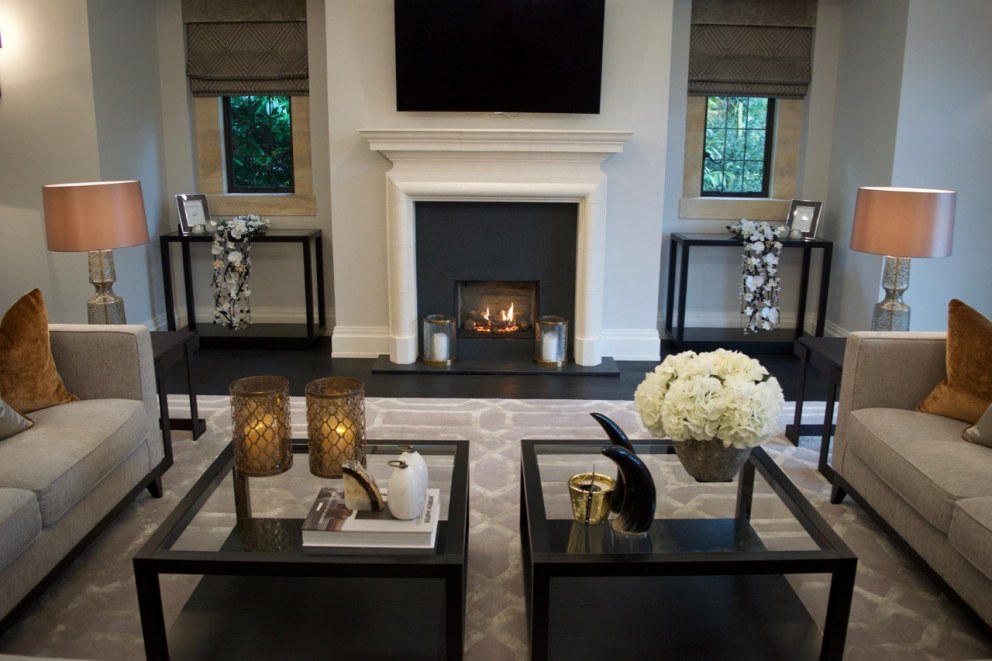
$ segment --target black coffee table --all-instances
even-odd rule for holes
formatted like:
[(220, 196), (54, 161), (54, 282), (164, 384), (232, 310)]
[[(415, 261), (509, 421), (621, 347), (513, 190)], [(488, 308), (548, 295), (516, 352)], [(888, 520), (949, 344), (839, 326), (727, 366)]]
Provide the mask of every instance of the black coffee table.
[(652, 471), (658, 494), (657, 517), (645, 539), (614, 534), (608, 523), (589, 526), (572, 521), (566, 483), (569, 475), (592, 469), (613, 474), (612, 463), (598, 452), (608, 442), (524, 440), (522, 444), (520, 525), (532, 658), (825, 659), (842, 659), (857, 563), (855, 556), (763, 450), (755, 448), (737, 480), (731, 483), (699, 484), (687, 475), (674, 454), (671, 441), (635, 442), (635, 449)]
[[(133, 559), (146, 656), (155, 659), (256, 659), (353, 658), (361, 656), (460, 659), (463, 654), (468, 504), (468, 441), (404, 441), (420, 451), (429, 467), (430, 486), (441, 489), (441, 518), (434, 549), (303, 549), (299, 529), (321, 486), (340, 485), (341, 480), (318, 478), (309, 473), (306, 441), (294, 441), (294, 466), (284, 475), (247, 479), (252, 519), (237, 521), (232, 447), (228, 445)], [(202, 575), (167, 634), (161, 577), (172, 574)], [(399, 455), (398, 442), (369, 442), (368, 471), (383, 485), (393, 469), (386, 463)], [(177, 596), (165, 591), (174, 611)]]

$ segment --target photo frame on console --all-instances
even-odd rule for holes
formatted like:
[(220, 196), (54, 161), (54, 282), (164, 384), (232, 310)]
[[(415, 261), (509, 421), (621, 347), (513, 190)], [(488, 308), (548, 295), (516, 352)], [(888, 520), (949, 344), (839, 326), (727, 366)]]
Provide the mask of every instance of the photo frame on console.
[(206, 224), (210, 219), (207, 196), (200, 194), (178, 194), (176, 197), (180, 219), (179, 228), (180, 233), (184, 235), (206, 233)]
[(802, 200), (792, 200), (787, 222), (787, 226), (789, 230), (789, 239), (811, 240), (815, 238), (821, 213), (822, 203), (818, 201)]

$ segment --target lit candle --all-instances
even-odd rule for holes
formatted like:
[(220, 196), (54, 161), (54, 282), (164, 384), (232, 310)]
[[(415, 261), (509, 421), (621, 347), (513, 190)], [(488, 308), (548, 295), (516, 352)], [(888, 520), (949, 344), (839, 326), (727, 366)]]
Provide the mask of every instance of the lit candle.
[(434, 359), (439, 361), (448, 359), (448, 336), (444, 333), (438, 332), (433, 335), (433, 349)]
[(542, 335), (542, 360), (546, 362), (558, 362), (556, 347), (556, 337), (554, 333), (549, 332)]

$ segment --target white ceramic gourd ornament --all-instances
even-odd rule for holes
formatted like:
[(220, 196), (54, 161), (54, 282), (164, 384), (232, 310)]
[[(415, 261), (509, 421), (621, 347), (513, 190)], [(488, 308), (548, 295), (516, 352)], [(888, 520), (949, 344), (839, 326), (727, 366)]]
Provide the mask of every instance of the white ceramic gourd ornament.
[(415, 471), (426, 489), (429, 482), (429, 478), (427, 465), (422, 456), (409, 445), (399, 445), (401, 453), (398, 459), (406, 463), (411, 469)]
[(410, 520), (418, 518), (423, 512), (426, 493), (426, 486), (414, 470), (405, 461), (393, 460), (388, 463), (394, 469), (388, 481), (387, 503), (391, 514), (395, 519)]

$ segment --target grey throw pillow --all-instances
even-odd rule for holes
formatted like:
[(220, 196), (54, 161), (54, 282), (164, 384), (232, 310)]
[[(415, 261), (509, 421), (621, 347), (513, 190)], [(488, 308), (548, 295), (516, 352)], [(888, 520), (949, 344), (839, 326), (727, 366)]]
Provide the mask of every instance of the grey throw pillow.
[(990, 406), (975, 425), (965, 430), (962, 434), (964, 440), (992, 448), (992, 406)]
[(0, 440), (6, 439), (32, 427), (34, 423), (23, 416), (1, 399), (0, 400)]

